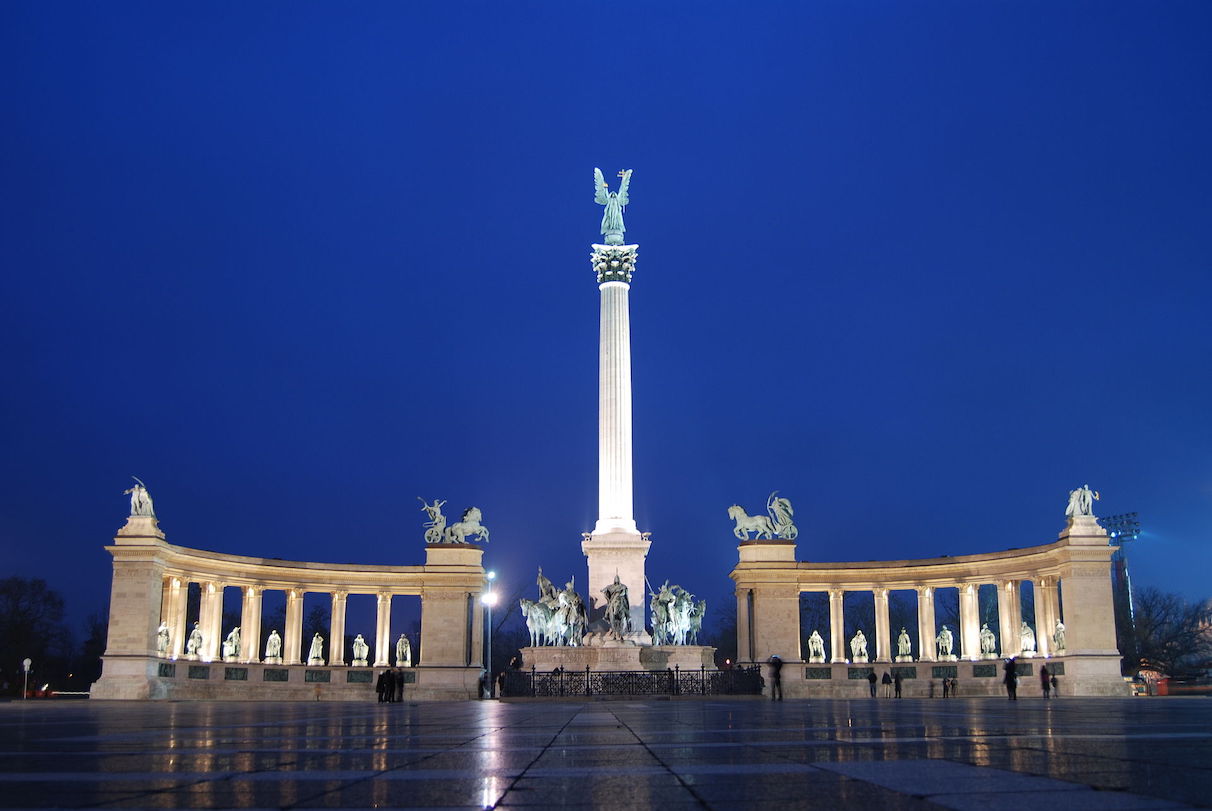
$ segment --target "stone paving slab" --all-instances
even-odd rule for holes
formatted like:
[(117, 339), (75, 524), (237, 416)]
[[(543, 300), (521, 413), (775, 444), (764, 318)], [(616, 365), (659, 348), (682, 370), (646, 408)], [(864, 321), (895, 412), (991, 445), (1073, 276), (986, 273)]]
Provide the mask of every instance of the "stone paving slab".
[(1212, 702), (1207, 699), (1073, 699), (1008, 702), (995, 699), (818, 700), (777, 702), (710, 698), (700, 700), (501, 702), (399, 704), (120, 702), (12, 702), (0, 705), (0, 808), (511, 808), (730, 808), (771, 803), (797, 808), (982, 809), (1063, 808), (1067, 811), (1204, 807), (1212, 803)]

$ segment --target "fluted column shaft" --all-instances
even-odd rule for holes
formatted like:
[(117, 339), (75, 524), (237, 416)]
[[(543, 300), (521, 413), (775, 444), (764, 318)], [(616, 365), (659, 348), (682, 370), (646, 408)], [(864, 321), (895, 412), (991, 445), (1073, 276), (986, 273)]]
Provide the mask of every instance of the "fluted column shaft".
[(334, 591), (331, 596), (330, 635), (329, 664), (333, 666), (345, 665), (344, 654), (346, 614), (346, 604), (347, 592), (341, 591)]
[(296, 589), (291, 589), (286, 592), (286, 604), (284, 638), (283, 645), (284, 663), (290, 665), (302, 664), (300, 659), (302, 640), (302, 614), (303, 604), (302, 593)]
[(186, 634), (185, 625), (187, 609), (188, 583), (174, 576), (169, 593), (169, 598), (171, 606), (170, 617), (168, 621), (170, 635), (169, 646), (167, 654), (170, 658), (175, 659), (183, 653)]
[(830, 636), (831, 662), (843, 662), (847, 661), (845, 644), (844, 611), (843, 603), (844, 589), (830, 589), (829, 594), (830, 620)]
[[(599, 515), (594, 534), (616, 531), (637, 532), (633, 511), (632, 448), (632, 389), (629, 308), (629, 284), (621, 281), (601, 282), (599, 393)], [(642, 584), (629, 584), (634, 588), (643, 588)]]
[(979, 635), (978, 584), (970, 583), (959, 585), (960, 631), (963, 658), (971, 660), (978, 659), (980, 654)]
[(875, 588), (874, 593), (876, 651), (876, 662), (891, 662), (891, 638), (889, 622), (889, 591), (885, 588)]
[(241, 644), (239, 654), (240, 661), (248, 663), (255, 663), (260, 661), (258, 649), (260, 637), (263, 589), (256, 586), (246, 586), (243, 590), (241, 625)]
[(220, 647), (222, 639), (222, 617), (223, 587), (221, 583), (208, 582), (201, 584), (202, 592), (202, 598), (200, 604), (200, 628), (203, 635), (203, 641), (200, 657), (203, 661), (213, 661), (219, 658)]
[(927, 586), (917, 588), (918, 600), (918, 625), (919, 661), (934, 661), (936, 652), (935, 641), (936, 633), (935, 624), (934, 593), (932, 587)]
[(376, 644), (374, 654), (375, 660), (374, 667), (384, 667), (389, 666), (390, 626), (391, 594), (378, 594), (377, 608)]

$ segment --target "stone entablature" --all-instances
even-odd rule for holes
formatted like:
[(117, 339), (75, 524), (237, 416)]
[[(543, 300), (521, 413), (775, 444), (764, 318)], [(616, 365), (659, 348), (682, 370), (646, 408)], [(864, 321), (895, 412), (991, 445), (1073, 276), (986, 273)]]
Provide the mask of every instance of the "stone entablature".
[[(1067, 688), (1077, 694), (1122, 694), (1110, 582), (1110, 558), (1115, 549), (1093, 516), (1072, 516), (1055, 543), (1001, 552), (911, 560), (825, 563), (796, 562), (794, 544), (784, 541), (745, 541), (738, 546), (739, 562), (729, 576), (737, 583), (739, 661), (762, 662), (776, 654), (788, 662), (800, 662), (801, 636), (814, 630), (799, 628), (799, 595), (804, 592), (828, 593), (830, 610), (828, 663), (845, 664), (852, 658), (845, 632), (843, 596), (848, 592), (872, 592), (875, 610), (875, 628), (864, 630), (874, 638), (872, 663), (893, 663), (896, 629), (889, 628), (889, 591), (910, 590), (918, 592), (917, 651), (899, 661), (933, 662), (939, 658), (934, 644), (937, 632), (933, 594), (940, 588), (957, 588), (959, 597), (959, 628), (953, 629), (957, 658), (969, 661), (981, 660), (978, 590), (983, 583), (997, 585), (999, 657), (1064, 656), (1071, 674), (1078, 679)], [(1023, 581), (1032, 581), (1035, 595), (1035, 649), (1024, 650), (1020, 630), (1024, 624), (1021, 594)], [(1064, 597), (1065, 650), (1053, 650), (1052, 631), (1061, 619), (1061, 589)]]

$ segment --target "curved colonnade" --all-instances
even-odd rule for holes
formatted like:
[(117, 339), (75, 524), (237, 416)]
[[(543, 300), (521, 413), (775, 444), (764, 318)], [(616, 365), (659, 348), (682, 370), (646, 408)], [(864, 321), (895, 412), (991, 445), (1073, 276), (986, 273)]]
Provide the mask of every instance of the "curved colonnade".
[[(793, 541), (747, 541), (738, 546), (740, 562), (730, 575), (737, 585), (738, 659), (742, 663), (764, 662), (776, 654), (791, 666), (783, 668), (783, 686), (788, 696), (866, 696), (867, 674), (873, 666), (878, 676), (896, 669), (904, 676), (906, 695), (927, 695), (934, 679), (961, 678), (964, 694), (994, 694), (1001, 690), (1001, 667), (973, 666), (985, 660), (1024, 656), (1019, 663), (1024, 673), (1035, 674), (1033, 660), (1043, 658), (1052, 670), (1065, 674), (1060, 683), (1065, 694), (1086, 695), (1127, 694), (1120, 672), (1110, 580), (1110, 558), (1115, 549), (1093, 516), (1072, 517), (1056, 543), (995, 553), (914, 560), (831, 563), (796, 562)], [(800, 627), (800, 594), (823, 591), (829, 595), (829, 629), (828, 663), (806, 662), (801, 655), (801, 640), (814, 629)], [(867, 662), (851, 662), (845, 632), (844, 597), (847, 592), (871, 592), (874, 605), (874, 642)], [(903, 659), (897, 663), (894, 632), (889, 623), (889, 592), (904, 590), (917, 592), (917, 649), (911, 659), (926, 666), (920, 668)], [(939, 660), (936, 651), (935, 593), (941, 588), (957, 588), (959, 605), (955, 663)], [(978, 589), (983, 584), (997, 585), (998, 655), (981, 655)], [(1021, 651), (1022, 585), (1029, 580), (1033, 585), (1037, 648), (1033, 655)], [(1053, 651), (1052, 634), (1058, 620), (1065, 625), (1065, 649)]]
[[(367, 669), (355, 677), (344, 658), (346, 600), (351, 593), (376, 596), (377, 620), (370, 667), (391, 665), (390, 608), (395, 594), (421, 597), (421, 649), (414, 648), (408, 698), (474, 698), (481, 668), (483, 623), (479, 599), (485, 585), (481, 548), (459, 544), (428, 545), (424, 566), (333, 564), (247, 557), (170, 545), (152, 516), (131, 516), (108, 548), (114, 563), (108, 635), (102, 677), (91, 689), (93, 698), (284, 698), (319, 697), (364, 699), (373, 694), (373, 675)], [(332, 612), (324, 665), (304, 665), (303, 594), (311, 592), (330, 594)], [(262, 595), (275, 589), (285, 594), (285, 623), (280, 661), (261, 663)], [(221, 657), (223, 588), (238, 587), (241, 593), (240, 650), (233, 656)], [(199, 627), (203, 644), (196, 655), (185, 655), (188, 588), (190, 582), (200, 584)], [(162, 622), (169, 630), (168, 650), (157, 652), (157, 631)], [(338, 679), (318, 668), (344, 668), (351, 674)], [(177, 662), (187, 667), (178, 673)]]

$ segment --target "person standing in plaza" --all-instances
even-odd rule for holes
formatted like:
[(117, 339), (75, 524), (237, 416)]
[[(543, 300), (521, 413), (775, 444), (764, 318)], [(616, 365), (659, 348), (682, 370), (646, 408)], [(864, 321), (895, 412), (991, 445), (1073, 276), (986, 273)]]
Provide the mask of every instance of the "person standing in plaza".
[(1050, 682), (1052, 690), (1052, 695), (1059, 697), (1059, 685), (1056, 673), (1052, 672), (1050, 679)]
[(783, 700), (783, 693), (781, 681), (781, 669), (783, 665), (782, 659), (777, 655), (772, 655), (769, 661), (772, 681), (771, 696), (772, 700)]
[(902, 676), (899, 670), (893, 678), (894, 686), (895, 698), (899, 699), (902, 698)]
[(877, 678), (873, 669), (869, 673), (868, 677), (870, 697), (875, 698), (877, 697)]
[(1051, 689), (1050, 674), (1046, 666), (1047, 665), (1041, 665), (1039, 677), (1040, 678), (1041, 688), (1044, 699), (1050, 699), (1051, 695)]
[(402, 703), (403, 699), (404, 677), (404, 671), (402, 667), (397, 667), (395, 671), (395, 700)]
[(376, 684), (376, 691), (379, 703), (384, 703), (385, 699), (386, 671), (382, 671), (378, 677)]
[(390, 668), (386, 668), (383, 675), (384, 683), (384, 701), (387, 703), (395, 703), (395, 694), (396, 682), (395, 671)]
[(1017, 700), (1017, 671), (1015, 658), (1011, 658), (1006, 660), (1003, 666), (1004, 672), (1003, 682), (1006, 688), (1009, 700), (1013, 701)]
[(884, 687), (884, 697), (886, 698), (891, 697), (891, 695), (893, 680), (889, 672), (886, 671), (881, 680)]

